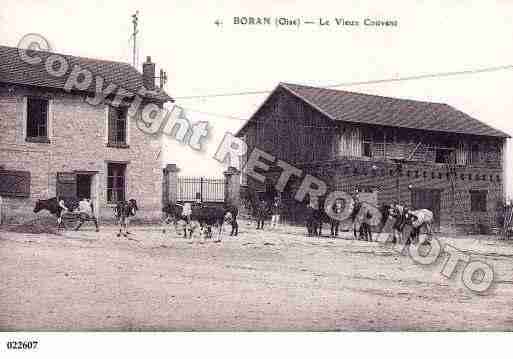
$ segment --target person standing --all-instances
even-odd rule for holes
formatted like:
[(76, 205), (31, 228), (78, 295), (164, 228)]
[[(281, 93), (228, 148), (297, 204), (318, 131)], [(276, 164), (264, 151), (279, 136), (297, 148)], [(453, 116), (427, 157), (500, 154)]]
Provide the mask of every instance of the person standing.
[(257, 210), (257, 229), (263, 229), (266, 215), (267, 215), (267, 207), (266, 203), (263, 199), (261, 200), (260, 201)]
[(83, 198), (79, 203), (79, 222), (76, 228), (75, 227), (75, 231), (78, 231), (79, 229), (85, 221), (93, 221), (95, 225), (96, 229), (96, 232), (99, 232), (99, 229), (97, 220), (94, 214), (94, 212), (92, 204), (89, 198)]
[[(339, 220), (335, 218), (331, 218), (331, 236), (333, 237), (337, 237), (338, 235), (339, 230), (340, 222)], [(343, 209), (341, 200), (337, 200), (333, 206), (333, 213), (337, 215), (341, 214)]]
[(280, 219), (281, 215), (282, 207), (281, 201), (279, 197), (276, 197), (272, 205), (271, 210), (271, 227), (276, 228), (279, 224)]
[(65, 229), (65, 227), (62, 222), (64, 220), (62, 219), (65, 214), (69, 212), (69, 210), (65, 203), (64, 199), (60, 198), (58, 202), (59, 210), (59, 215), (57, 219), (58, 227), (59, 229), (62, 225)]
[(192, 212), (192, 206), (190, 202), (186, 202), (183, 206), (182, 215), (183, 216), (185, 220), (187, 225), (190, 224)]

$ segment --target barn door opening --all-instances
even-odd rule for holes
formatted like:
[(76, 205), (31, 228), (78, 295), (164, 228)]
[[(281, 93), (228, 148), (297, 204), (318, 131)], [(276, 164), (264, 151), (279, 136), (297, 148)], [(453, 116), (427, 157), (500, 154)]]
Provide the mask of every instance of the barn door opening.
[(440, 208), (441, 194), (441, 190), (437, 189), (412, 189), (412, 205), (414, 209), (428, 209), (433, 212), (434, 217), (434, 221), (433, 226), (435, 231), (439, 231), (440, 225)]
[(86, 198), (91, 199), (92, 189), (92, 175), (88, 174), (77, 174), (77, 198), (80, 199)]

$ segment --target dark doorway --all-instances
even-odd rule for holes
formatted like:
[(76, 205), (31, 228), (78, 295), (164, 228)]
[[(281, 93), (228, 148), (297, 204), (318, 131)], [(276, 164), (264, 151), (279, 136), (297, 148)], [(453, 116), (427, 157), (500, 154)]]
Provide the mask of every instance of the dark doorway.
[(57, 174), (56, 189), (56, 193), (57, 197), (62, 198), (60, 197), (69, 198), (75, 198), (77, 191), (77, 180), (76, 173), (72, 172), (58, 172)]
[(440, 210), (441, 190), (437, 189), (412, 189), (412, 205), (414, 209), (428, 209), (433, 212), (434, 218), (433, 228), (435, 231), (439, 231), (440, 225)]
[(88, 174), (77, 174), (77, 198), (80, 199), (86, 198), (91, 199), (91, 193), (92, 175)]

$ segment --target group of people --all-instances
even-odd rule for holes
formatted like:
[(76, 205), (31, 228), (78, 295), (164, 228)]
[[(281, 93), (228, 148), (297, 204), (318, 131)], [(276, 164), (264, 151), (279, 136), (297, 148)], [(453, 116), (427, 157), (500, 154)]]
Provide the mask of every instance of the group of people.
[(260, 200), (258, 204), (256, 209), (256, 213), (257, 229), (263, 230), (266, 219), (268, 219), (269, 215), (271, 216), (271, 228), (275, 228), (279, 226), (281, 215), (283, 208), (282, 203), (280, 197), (275, 197), (273, 201), (270, 205), (264, 200)]

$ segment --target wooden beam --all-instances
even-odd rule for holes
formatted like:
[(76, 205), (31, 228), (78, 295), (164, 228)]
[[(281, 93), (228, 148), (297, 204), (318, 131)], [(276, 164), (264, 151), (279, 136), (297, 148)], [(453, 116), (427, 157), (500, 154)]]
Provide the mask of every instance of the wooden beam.
[(418, 149), (422, 143), (423, 142), (419, 142), (415, 148), (409, 155), (407, 159), (407, 160), (411, 160), (413, 156)]

